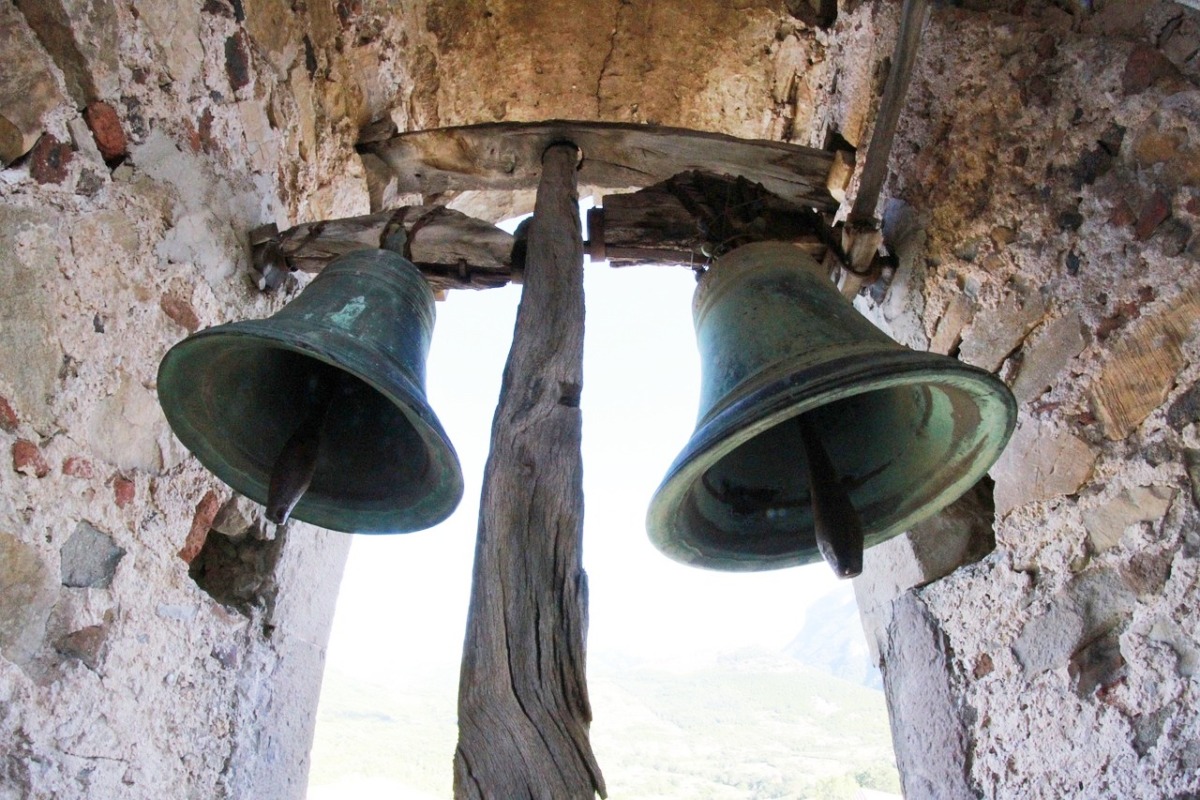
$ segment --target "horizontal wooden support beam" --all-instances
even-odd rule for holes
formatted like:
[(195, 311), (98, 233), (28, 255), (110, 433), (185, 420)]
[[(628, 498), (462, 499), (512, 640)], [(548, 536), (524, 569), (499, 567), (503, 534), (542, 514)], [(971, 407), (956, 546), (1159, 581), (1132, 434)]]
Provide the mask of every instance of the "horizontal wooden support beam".
[(416, 192), (428, 196), (454, 191), (527, 189), (536, 186), (543, 152), (554, 142), (572, 141), (582, 150), (579, 183), (605, 189), (645, 187), (691, 169), (743, 177), (788, 201), (828, 212), (839, 206), (828, 188), (834, 153), (777, 141), (743, 139), (716, 133), (636, 124), (560, 120), (532, 123), (495, 123), (398, 133), (388, 124), (370, 126), (362, 132), (358, 150), (378, 156), (396, 176), (398, 193)]
[[(741, 245), (757, 241), (786, 241), (799, 245), (820, 262), (829, 261), (831, 267), (847, 264), (839, 232), (831, 229), (822, 214), (779, 197), (752, 181), (694, 171), (681, 174), (637, 192), (604, 196), (602, 207), (589, 210), (587, 253), (594, 261), (607, 260), (613, 267), (653, 264), (702, 269), (713, 259)], [(276, 288), (288, 271), (318, 272), (337, 256), (359, 249), (381, 247), (391, 234), (402, 228), (408, 236), (404, 254), (420, 269), (435, 292), (457, 289), (487, 289), (521, 281), (524, 263), (525, 242), (487, 222), (438, 205), (407, 207), (366, 216), (301, 224), (279, 234), (272, 225), (251, 234), (255, 262), (264, 290)]]
[(514, 242), (513, 236), (492, 224), (440, 206), (410, 206), (365, 216), (301, 224), (280, 234), (252, 236), (255, 266), (263, 276), (264, 288), (275, 288), (286, 271), (319, 272), (336, 257), (358, 249), (381, 247), (386, 238), (400, 227), (408, 234), (405, 254), (422, 272), (434, 292), (452, 289), (487, 289), (505, 285), (512, 280), (511, 258)]

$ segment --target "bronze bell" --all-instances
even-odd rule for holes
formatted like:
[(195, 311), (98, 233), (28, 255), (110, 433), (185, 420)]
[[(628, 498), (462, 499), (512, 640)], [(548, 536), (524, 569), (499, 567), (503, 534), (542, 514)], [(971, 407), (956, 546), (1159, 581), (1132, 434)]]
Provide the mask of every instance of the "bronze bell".
[(860, 573), (862, 550), (899, 533), (940, 510), (973, 486), (998, 458), (1015, 425), (1016, 403), (1009, 389), (993, 375), (949, 357), (912, 350), (894, 342), (859, 314), (837, 291), (823, 269), (805, 252), (783, 242), (746, 245), (718, 259), (702, 278), (694, 296), (693, 313), (702, 366), (700, 411), (695, 431), (653, 497), (646, 520), (650, 538), (668, 557), (697, 566), (734, 571), (773, 569), (809, 563), (824, 556), (841, 578)]
[(415, 266), (397, 254), (386, 250), (361, 250), (336, 258), (289, 304), (269, 319), (237, 322), (206, 329), (176, 344), (165, 356), (158, 371), (158, 396), (174, 433), (204, 466), (236, 491), (268, 507), (268, 517), (282, 523), (289, 515), (331, 530), (365, 533), (400, 533), (428, 528), (450, 515), (462, 497), (463, 480), (456, 452), (425, 397), (425, 364), (435, 317), (433, 294)]

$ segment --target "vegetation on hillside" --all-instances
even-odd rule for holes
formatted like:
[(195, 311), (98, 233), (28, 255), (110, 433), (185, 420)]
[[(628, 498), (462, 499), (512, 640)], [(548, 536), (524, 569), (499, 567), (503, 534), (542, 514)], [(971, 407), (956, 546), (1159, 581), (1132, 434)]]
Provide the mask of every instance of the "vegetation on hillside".
[[(860, 787), (899, 793), (882, 693), (784, 659), (743, 654), (705, 668), (683, 671), (640, 667), (615, 670), (596, 665), (588, 675), (594, 712), (592, 739), (613, 800), (757, 800), (761, 798), (851, 800)], [(407, 788), (410, 797), (451, 797), (451, 766), (455, 743), (455, 675), (451, 672), (408, 679), (393, 687), (370, 686), (333, 671), (326, 678), (320, 705), (310, 787), (330, 786), (359, 775)]]

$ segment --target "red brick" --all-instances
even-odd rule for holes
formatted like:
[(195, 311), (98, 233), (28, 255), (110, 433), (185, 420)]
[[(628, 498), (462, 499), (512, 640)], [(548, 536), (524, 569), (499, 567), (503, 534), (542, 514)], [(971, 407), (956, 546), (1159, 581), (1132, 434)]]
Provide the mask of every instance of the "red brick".
[(45, 477), (50, 471), (50, 467), (38, 446), (32, 441), (21, 439), (14, 443), (12, 447), (13, 467), (16, 472), (39, 478)]
[(1157, 49), (1147, 44), (1140, 44), (1131, 52), (1122, 76), (1122, 86), (1125, 94), (1129, 95), (1141, 93), (1159, 81), (1169, 78), (1178, 78), (1179, 72), (1172, 62)]
[(92, 132), (96, 143), (104, 159), (109, 162), (118, 160), (127, 155), (128, 149), (127, 139), (119, 118), (112, 106), (102, 101), (94, 101), (86, 107), (84, 118)]
[(68, 172), (68, 166), (73, 156), (73, 152), (70, 146), (60, 142), (52, 135), (47, 133), (40, 138), (30, 154), (30, 174), (39, 184), (60, 183), (66, 179)]
[(115, 505), (119, 508), (123, 508), (135, 499), (136, 486), (133, 481), (123, 476), (117, 475), (112, 481)]
[(1121, 198), (1113, 208), (1108, 219), (1109, 224), (1115, 227), (1122, 228), (1131, 226), (1136, 220), (1136, 216), (1126, 199)]
[(204, 496), (198, 504), (195, 511), (191, 528), (186, 539), (183, 547), (178, 554), (181, 559), (190, 564), (199, 553), (204, 544), (221, 504), (220, 499), (214, 491), (210, 490)]
[(62, 472), (66, 475), (80, 478), (89, 479), (94, 477), (94, 470), (91, 462), (81, 457), (75, 456), (70, 456), (64, 460), (62, 467)]
[(1165, 221), (1170, 215), (1170, 203), (1166, 196), (1160, 192), (1156, 192), (1144, 203), (1135, 228), (1135, 238), (1140, 241), (1144, 241), (1150, 238), (1161, 223)]
[(160, 301), (160, 307), (169, 318), (191, 333), (196, 331), (200, 326), (200, 321), (189, 301), (175, 294), (165, 294)]
[(19, 424), (19, 420), (14, 410), (6, 398), (0, 396), (0, 428), (9, 433), (15, 433)]
[(235, 92), (249, 84), (250, 80), (250, 57), (246, 43), (244, 32), (239, 30), (237, 34), (228, 38), (225, 43), (225, 61), (226, 71), (231, 87)]

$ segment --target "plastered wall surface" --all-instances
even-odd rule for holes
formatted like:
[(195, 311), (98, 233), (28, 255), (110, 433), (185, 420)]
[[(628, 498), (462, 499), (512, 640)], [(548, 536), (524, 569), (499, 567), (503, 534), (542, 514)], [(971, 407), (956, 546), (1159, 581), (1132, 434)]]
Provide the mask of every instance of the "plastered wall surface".
[[(253, 227), (366, 214), (381, 197), (353, 146), (360, 126), (387, 115), (403, 130), (487, 121), (570, 117), (674, 125), (821, 146), (831, 129), (864, 152), (897, 26), (899, 3), (843, 3), (830, 30), (810, 26), (801, 2), (395, 3), (348, 0), (206, 0), (202, 3), (23, 0), (0, 6), (0, 49), (8, 66), (0, 77), (0, 478), (0, 797), (301, 797), (327, 632), (348, 539), (299, 524), (279, 533), (196, 464), (171, 436), (154, 395), (157, 363), (169, 344), (204, 326), (273, 312), (300, 288), (263, 296), (252, 283), (247, 234)], [(1200, 421), (1200, 243), (1200, 12), (1172, 3), (1007, 2), (940, 4), (932, 11), (885, 186), (885, 230), (900, 267), (857, 299), (860, 309), (901, 341), (999, 371), (1022, 403), (1018, 430), (982, 502), (869, 554), (858, 594), (870, 640), (883, 660), (903, 781), (910, 797), (1187, 797), (1200, 791), (1200, 714), (1197, 710)], [(955, 524), (968, 533), (963, 547), (944, 546)]]
[[(861, 297), (858, 304), (910, 345), (949, 353), (1002, 375), (1020, 402), (1019, 428), (994, 469), (995, 551), (950, 573), (922, 568), (923, 545), (900, 543), (871, 554), (859, 591), (867, 622), (883, 659), (899, 763), (907, 795), (917, 797), (1192, 797), (1200, 790), (1200, 718), (1197, 714), (1198, 598), (1197, 430), (1200, 365), (1200, 239), (1195, 234), (1200, 206), (1200, 99), (1196, 57), (1200, 15), (1178, 3), (1109, 3), (1089, 15), (1034, 3), (1008, 3), (985, 14), (966, 8), (934, 11), (892, 161), (889, 215), (912, 251), (886, 296)], [(914, 574), (906, 590), (871, 587), (900, 564)]]

